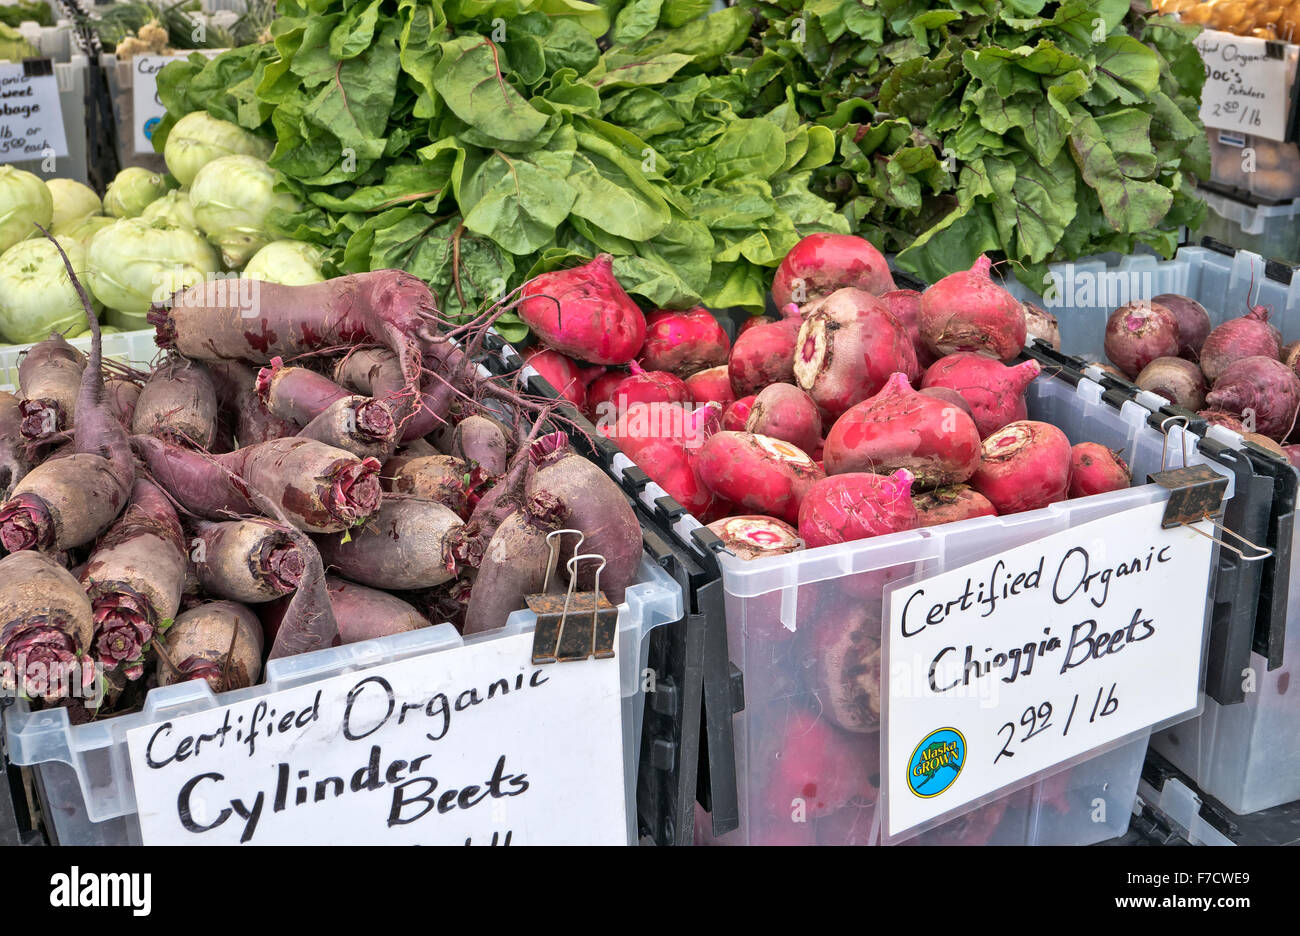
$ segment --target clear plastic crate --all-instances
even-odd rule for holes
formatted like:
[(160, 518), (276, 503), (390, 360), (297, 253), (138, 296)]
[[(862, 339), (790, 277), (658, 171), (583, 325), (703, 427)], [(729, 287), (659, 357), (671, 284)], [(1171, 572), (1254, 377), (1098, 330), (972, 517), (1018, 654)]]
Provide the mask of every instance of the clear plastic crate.
[[(1064, 502), (1013, 516), (982, 518), (747, 562), (720, 553), (731, 659), (744, 671), (745, 708), (735, 719), (741, 828), (716, 838), (707, 833), (708, 822), (695, 823), (700, 844), (877, 844), (880, 833), (873, 799), (878, 785), (879, 734), (852, 735), (862, 762), (860, 804), (805, 823), (769, 821), (758, 786), (768, 758), (775, 756), (774, 737), (789, 727), (792, 718), (817, 717), (820, 687), (810, 675), (812, 658), (798, 637), (799, 628), (816, 628), (818, 620), (882, 607), (884, 585), (933, 575), (1073, 527), (1165, 499), (1164, 490), (1146, 483), (1106, 495)], [(917, 843), (963, 844), (1085, 845), (1116, 837), (1127, 830), (1149, 734), (1145, 729), (1071, 766), (1031, 778), (1016, 791), (910, 840)], [(1122, 452), (1137, 477), (1181, 464), (1183, 433), (1174, 426), (1167, 448), (1162, 435), (1147, 425), (1148, 410), (1129, 402), (1118, 410), (1101, 400), (1102, 387), (1086, 379), (1076, 387), (1045, 374), (1034, 381), (1026, 395), (1030, 417), (1058, 425), (1072, 441), (1095, 441)], [(784, 640), (765, 639), (793, 615), (797, 635)], [(677, 533), (688, 541), (697, 523), (688, 516), (677, 521)], [(1189, 463), (1214, 463), (1202, 457), (1188, 437)], [(651, 484), (643, 496), (649, 504), (662, 492)]]
[[(161, 353), (155, 342), (155, 333), (153, 328), (135, 331), (111, 333), (102, 336), (102, 353), (106, 360), (115, 360), (143, 370), (148, 370)], [(14, 392), (18, 384), (18, 367), (23, 353), (30, 348), (31, 344), (16, 345), (0, 345), (0, 388)], [(72, 346), (85, 353), (90, 352), (91, 338), (87, 335), (68, 340)]]
[(1196, 231), (1196, 235), (1211, 237), (1225, 244), (1257, 253), (1267, 258), (1290, 263), (1300, 260), (1300, 224), (1296, 221), (1300, 213), (1300, 200), (1278, 205), (1256, 205), (1234, 199), (1222, 194), (1202, 189), (1197, 193), (1208, 204), (1206, 219)]
[[(1293, 674), (1300, 674), (1300, 600), (1293, 593), (1286, 596), (1286, 625), (1281, 666), (1269, 672), (1267, 659), (1257, 652), (1250, 655), (1249, 677), (1254, 683), (1242, 702), (1224, 705), (1207, 698), (1202, 716), (1154, 735), (1151, 746), (1190, 776), (1203, 791), (1222, 802), (1235, 813), (1247, 814), (1300, 799), (1300, 735), (1295, 728), (1300, 712), (1300, 687), (1291, 686)], [(1056, 271), (1059, 282), (1081, 284), (1084, 276), (1095, 282), (1129, 283), (1143, 288), (1145, 297), (1163, 293), (1179, 293), (1204, 305), (1214, 325), (1243, 314), (1250, 306), (1263, 304), (1270, 309), (1270, 322), (1281, 330), (1284, 342), (1300, 340), (1300, 276), (1286, 284), (1268, 276), (1265, 259), (1245, 250), (1229, 256), (1204, 247), (1183, 247), (1171, 261), (1131, 257), (1112, 267), (1091, 263), (1075, 265), (1073, 275), (1061, 264)], [(1061, 323), (1063, 351), (1095, 360), (1105, 360), (1103, 349), (1105, 320), (1114, 305), (1063, 303), (1053, 309)], [(1290, 545), (1290, 588), (1300, 588), (1300, 529), (1294, 529)], [(1207, 434), (1237, 449), (1243, 445), (1240, 435), (1221, 427), (1212, 427)], [(1021, 286), (1009, 283), (1008, 288), (1025, 298), (1032, 298)]]
[[(531, 611), (517, 611), (509, 617), (503, 629), (466, 640), (447, 622), (414, 631), (267, 662), (264, 683), (218, 695), (204, 682), (191, 681), (151, 690), (140, 712), (74, 726), (63, 708), (35, 711), (19, 700), (5, 711), (6, 746), (12, 763), (34, 767), (41, 784), (53, 836), (63, 845), (139, 845), (140, 835), (126, 737), (128, 731), (174, 718), (418, 656), (531, 631), (537, 619)], [(643, 676), (653, 627), (682, 619), (685, 603), (680, 586), (663, 570), (643, 556), (637, 583), (629, 587), (618, 613), (620, 680), (622, 689), (624, 772), (629, 844), (635, 843), (637, 762), (645, 696)]]

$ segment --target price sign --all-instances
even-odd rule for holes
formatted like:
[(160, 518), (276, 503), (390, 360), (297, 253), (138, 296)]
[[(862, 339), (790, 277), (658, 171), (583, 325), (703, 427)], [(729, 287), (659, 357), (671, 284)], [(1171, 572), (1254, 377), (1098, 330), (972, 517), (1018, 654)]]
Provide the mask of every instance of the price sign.
[(1185, 526), (1161, 530), (1164, 501), (1097, 520), (926, 579), (893, 587), (887, 598), (883, 722), (885, 833), (894, 840), (964, 811), (962, 807), (997, 791), (1009, 790), (1046, 770), (1197, 707), (1212, 541)]
[(619, 662), (595, 659), (537, 667), (529, 662), (533, 636), (524, 633), (368, 669), (132, 730), (127, 737), (143, 841), (147, 844), (627, 844)]
[(1203, 60), (1206, 75), (1200, 112), (1201, 119), (1208, 128), (1254, 134), (1274, 141), (1286, 141), (1290, 121), (1292, 94), (1297, 61), (1300, 51), (1296, 46), (1256, 38), (1239, 36), (1211, 30), (1201, 34), (1195, 41)]
[(0, 64), (0, 164), (44, 159), (48, 156), (63, 157), (69, 156), (56, 79), (50, 59), (40, 59), (18, 64)]
[[(138, 55), (131, 60), (132, 72), (133, 143), (135, 155), (155, 154), (151, 141), (154, 130), (167, 112), (157, 93), (157, 74), (170, 62), (187, 60), (191, 52), (163, 56), (153, 55)], [(202, 54), (212, 57), (223, 50), (200, 50)]]

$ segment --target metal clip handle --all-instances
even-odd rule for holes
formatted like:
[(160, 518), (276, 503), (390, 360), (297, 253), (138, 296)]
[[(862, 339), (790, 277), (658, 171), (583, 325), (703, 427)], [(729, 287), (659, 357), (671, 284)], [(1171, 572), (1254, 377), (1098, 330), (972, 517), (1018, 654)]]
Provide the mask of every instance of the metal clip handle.
[(565, 565), (569, 573), (569, 587), (566, 595), (561, 626), (562, 631), (567, 622), (569, 609), (575, 586), (577, 575), (577, 563), (583, 560), (599, 560), (595, 574), (592, 593), (593, 601), (591, 623), (593, 640), (592, 645), (593, 653), (595, 633), (600, 606), (600, 576), (607, 563), (605, 558), (598, 554), (582, 554), (573, 556)]
[(546, 540), (549, 551), (548, 562), (541, 591), (545, 593), (549, 592), (552, 580), (558, 564), (559, 554), (563, 542), (557, 542), (556, 537), (562, 537), (566, 534), (574, 534), (578, 537), (574, 548), (575, 554), (579, 551), (585, 541), (585, 535), (578, 529), (558, 529), (547, 534)]
[(1179, 434), (1182, 446), (1182, 467), (1188, 467), (1189, 454), (1187, 447), (1187, 429), (1190, 422), (1186, 416), (1172, 415), (1161, 421), (1160, 427), (1163, 437), (1161, 461), (1161, 471), (1166, 470), (1167, 464), (1168, 436), (1169, 432), (1168, 427), (1170, 422), (1178, 422), (1183, 431)]
[(1179, 524), (1211, 540), (1236, 554), (1245, 562), (1261, 561), (1274, 555), (1274, 550), (1257, 545), (1240, 534), (1233, 531), (1218, 522), (1207, 513), (1201, 519), (1208, 522), (1223, 534), (1233, 537), (1260, 554), (1248, 557), (1242, 550), (1215, 536), (1199, 529), (1190, 523)]

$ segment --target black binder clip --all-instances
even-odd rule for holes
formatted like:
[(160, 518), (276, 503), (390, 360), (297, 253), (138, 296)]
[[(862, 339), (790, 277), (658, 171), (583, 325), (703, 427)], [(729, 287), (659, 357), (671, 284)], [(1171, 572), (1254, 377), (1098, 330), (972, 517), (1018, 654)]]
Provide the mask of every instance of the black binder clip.
[[(525, 597), (528, 606), (537, 616), (531, 661), (536, 665), (584, 660), (594, 656), (597, 660), (615, 657), (618, 609), (600, 592), (600, 575), (606, 564), (606, 559), (598, 554), (580, 554), (584, 536), (578, 530), (557, 530), (547, 535), (550, 557), (542, 592)], [(560, 550), (557, 540), (570, 532), (578, 536), (574, 556), (567, 561), (569, 588), (562, 594), (551, 591)], [(577, 568), (584, 561), (597, 562), (592, 591), (576, 592)]]

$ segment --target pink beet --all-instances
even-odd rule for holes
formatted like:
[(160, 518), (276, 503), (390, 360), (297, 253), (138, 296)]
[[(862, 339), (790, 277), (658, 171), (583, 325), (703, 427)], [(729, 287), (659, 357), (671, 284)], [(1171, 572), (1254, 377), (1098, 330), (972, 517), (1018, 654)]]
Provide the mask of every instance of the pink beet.
[(1254, 356), (1234, 360), (1217, 378), (1205, 399), (1208, 406), (1241, 415), (1245, 430), (1257, 432), (1277, 441), (1285, 439), (1294, 427), (1300, 407), (1300, 379), (1294, 370), (1274, 357)]
[(640, 352), (640, 365), (651, 371), (667, 371), (684, 378), (698, 371), (727, 363), (731, 345), (726, 333), (712, 314), (701, 306), (687, 311), (655, 311), (648, 316), (645, 339)]
[(774, 278), (772, 294), (777, 306), (782, 307), (792, 302), (801, 306), (818, 300), (841, 288), (850, 287), (862, 289), (878, 296), (896, 288), (884, 257), (869, 241), (856, 236), (831, 233), (816, 233), (803, 238), (783, 259)]
[(579, 364), (558, 351), (541, 348), (534, 348), (524, 352), (524, 360), (530, 365), (564, 398), (580, 409), (585, 409), (587, 402), (587, 386), (585, 382), (583, 369)]
[(632, 374), (619, 383), (613, 391), (611, 400), (618, 409), (622, 410), (638, 403), (659, 403), (684, 404), (688, 402), (689, 394), (684, 382), (678, 377), (670, 373), (661, 371), (646, 371), (634, 361), (631, 365)]
[(920, 335), (919, 322), (920, 308), (922, 293), (909, 289), (898, 289), (885, 293), (880, 297), (888, 306), (891, 312), (904, 327), (916, 351), (921, 368), (933, 361), (934, 357), (925, 346)]
[(1163, 294), (1154, 297), (1151, 302), (1162, 306), (1172, 313), (1177, 321), (1180, 347), (1177, 356), (1192, 362), (1198, 362), (1200, 350), (1212, 329), (1211, 321), (1208, 312), (1200, 303), (1187, 297), (1175, 294)]
[(798, 516), (799, 533), (809, 548), (867, 538), (916, 528), (920, 520), (911, 499), (912, 474), (903, 468), (886, 477), (864, 472), (833, 475), (812, 485), (805, 494)]
[(1108, 319), (1105, 332), (1104, 347), (1106, 355), (1131, 381), (1150, 363), (1157, 358), (1178, 356), (1180, 339), (1177, 319), (1171, 311), (1156, 302), (1136, 301), (1117, 308)]
[(807, 452), (813, 452), (821, 446), (822, 434), (822, 420), (816, 404), (809, 395), (799, 388), (789, 384), (779, 383), (764, 388), (756, 397), (745, 425), (746, 431), (783, 440)]
[(588, 384), (586, 388), (586, 409), (588, 416), (594, 420), (598, 420), (604, 415), (609, 415), (601, 410), (602, 405), (606, 406), (608, 411), (613, 409), (613, 396), (615, 388), (628, 377), (628, 373), (620, 369), (610, 369), (601, 374)]
[(1233, 362), (1247, 357), (1262, 356), (1277, 359), (1281, 356), (1281, 335), (1268, 321), (1268, 310), (1262, 306), (1257, 306), (1245, 315), (1225, 322), (1212, 330), (1200, 350), (1200, 365), (1207, 381), (1213, 386)]
[(978, 352), (1008, 362), (1018, 356), (1024, 346), (1027, 334), (1023, 307), (1011, 294), (993, 282), (990, 275), (991, 260), (981, 255), (970, 270), (953, 273), (940, 280), (923, 293), (919, 318), (920, 333), (923, 341), (932, 354), (941, 356), (960, 351)]
[(645, 336), (646, 324), (644, 315), (613, 276), (611, 256), (602, 253), (589, 263), (572, 269), (542, 274), (525, 284), (517, 313), (546, 346), (587, 362), (610, 365), (628, 363), (638, 354)]
[(1120, 455), (1097, 443), (1085, 442), (1074, 445), (1071, 450), (1071, 472), (1068, 493), (1070, 498), (1081, 497), (1121, 490), (1130, 486), (1131, 473), (1126, 463)]
[(882, 474), (905, 468), (914, 475), (920, 488), (964, 482), (979, 466), (981, 449), (979, 432), (972, 418), (955, 406), (914, 391), (903, 373), (895, 373), (879, 393), (853, 407), (837, 420), (826, 437), (824, 459), (828, 474), (835, 475), (851, 472), (873, 472)]
[(793, 376), (831, 420), (837, 418), (855, 404), (879, 392), (894, 372), (902, 372), (909, 381), (920, 375), (915, 349), (903, 325), (893, 315), (884, 301), (864, 290), (848, 288), (838, 290), (809, 308), (798, 336)]
[(740, 325), (737, 331), (737, 339), (751, 329), (758, 326), (772, 323), (777, 320), (765, 315), (759, 315), (751, 316)]
[(918, 513), (920, 527), (929, 527), (984, 516), (994, 516), (998, 513), (988, 499), (967, 485), (959, 484), (917, 494), (912, 497)]
[(1061, 344), (1058, 321), (1055, 316), (1033, 303), (1026, 301), (1021, 303), (1024, 311), (1027, 339), (1034, 338), (1040, 339), (1048, 344), (1055, 350), (1060, 350)]
[(969, 352), (958, 352), (942, 358), (925, 371), (921, 384), (923, 389), (944, 387), (957, 392), (969, 403), (975, 423), (982, 438), (1010, 423), (1028, 418), (1024, 396), (1025, 390), (1041, 372), (1040, 364), (1032, 360), (1010, 367), (982, 355)]
[(729, 375), (734, 394), (738, 397), (754, 394), (769, 384), (779, 382), (794, 383), (794, 362), (796, 339), (803, 321), (797, 306), (791, 304), (784, 307), (781, 320), (757, 325), (745, 330), (733, 345), (729, 361)]
[(690, 400), (698, 404), (715, 401), (725, 407), (736, 399), (731, 386), (728, 366), (724, 364), (696, 372), (684, 380)]
[(822, 712), (842, 730), (859, 733), (878, 731), (881, 706), (881, 628), (878, 604), (873, 614), (864, 603), (854, 603), (833, 614), (818, 615), (800, 630), (809, 657), (815, 664), (809, 680), (823, 706)]
[(1067, 499), (1071, 467), (1071, 448), (1069, 440), (1061, 430), (1047, 423), (1025, 420), (1011, 423), (987, 437), (983, 443), (983, 456), (980, 466), (971, 479), (971, 485), (991, 502), (1001, 516), (1036, 509)]
[(956, 391), (945, 387), (923, 387), (919, 392), (923, 395), (928, 396), (957, 407), (974, 419), (974, 412), (969, 402)]
[(740, 515), (717, 520), (708, 524), (708, 528), (720, 538), (729, 550), (741, 559), (749, 560), (781, 555), (798, 550), (802, 547), (797, 530), (785, 522), (774, 517), (759, 515)]
[(805, 452), (781, 440), (746, 432), (722, 431), (709, 437), (698, 453), (696, 464), (701, 479), (715, 495), (749, 510), (771, 515), (792, 523), (797, 522), (800, 504), (807, 490), (826, 475)]
[(847, 804), (867, 786), (866, 759), (861, 755), (862, 743), (819, 716), (796, 709), (791, 712), (780, 726), (768, 726), (769, 734), (758, 742), (753, 768), (761, 779), (760, 793), (761, 815), (763, 820), (787, 819), (797, 812), (809, 820), (828, 815)]
[(725, 408), (723, 415), (722, 429), (732, 431), (744, 431), (749, 415), (757, 395), (750, 395), (734, 401)]

